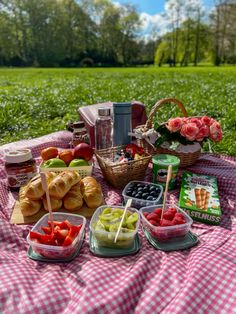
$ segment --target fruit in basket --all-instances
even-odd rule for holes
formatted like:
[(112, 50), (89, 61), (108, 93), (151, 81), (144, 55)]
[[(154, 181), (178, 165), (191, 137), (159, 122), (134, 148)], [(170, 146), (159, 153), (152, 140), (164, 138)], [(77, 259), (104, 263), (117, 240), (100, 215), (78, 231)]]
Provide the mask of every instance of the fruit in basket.
[(81, 159), (85, 159), (87, 161), (91, 160), (93, 156), (94, 152), (93, 148), (89, 145), (86, 143), (79, 143), (74, 149), (74, 158)]
[(87, 161), (84, 159), (74, 159), (70, 162), (69, 167), (74, 167), (87, 166), (89, 165), (88, 161)]
[(50, 159), (55, 158), (58, 156), (58, 149), (55, 147), (50, 147), (43, 149), (40, 154), (43, 160), (45, 161)]
[(65, 150), (64, 150), (60, 152), (58, 157), (66, 163), (66, 165), (69, 165), (71, 161), (72, 161), (74, 157), (73, 154), (73, 150), (67, 149)]
[(43, 168), (54, 168), (67, 167), (66, 163), (62, 160), (58, 158), (54, 158), (50, 159), (44, 162), (42, 165)]

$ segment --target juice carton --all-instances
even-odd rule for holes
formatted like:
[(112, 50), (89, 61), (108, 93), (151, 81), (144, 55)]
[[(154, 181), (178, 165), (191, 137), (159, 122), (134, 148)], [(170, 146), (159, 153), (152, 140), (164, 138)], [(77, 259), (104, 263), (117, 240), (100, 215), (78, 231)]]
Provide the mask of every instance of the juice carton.
[(199, 174), (195, 174), (190, 172), (184, 172), (182, 178), (181, 189), (180, 193), (179, 206), (185, 210), (194, 220), (210, 224), (218, 225), (220, 223), (221, 215), (221, 211), (219, 199), (217, 181), (216, 177)]

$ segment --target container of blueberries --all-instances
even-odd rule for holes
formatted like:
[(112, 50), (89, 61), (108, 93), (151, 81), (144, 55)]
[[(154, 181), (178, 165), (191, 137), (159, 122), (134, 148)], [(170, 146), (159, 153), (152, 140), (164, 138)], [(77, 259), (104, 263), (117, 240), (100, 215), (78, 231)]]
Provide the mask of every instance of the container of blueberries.
[(122, 193), (122, 195), (124, 200), (124, 204), (126, 203), (128, 199), (132, 198), (132, 207), (134, 207), (138, 209), (142, 207), (155, 205), (160, 204), (162, 203), (163, 189), (161, 185), (153, 183), (141, 181), (130, 181), (125, 187)]

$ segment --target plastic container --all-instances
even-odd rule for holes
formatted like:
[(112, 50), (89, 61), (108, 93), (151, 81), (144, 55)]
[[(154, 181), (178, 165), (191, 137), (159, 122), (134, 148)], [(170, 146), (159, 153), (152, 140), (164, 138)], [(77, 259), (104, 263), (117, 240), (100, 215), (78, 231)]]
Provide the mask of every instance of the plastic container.
[[(163, 188), (161, 185), (143, 181), (130, 181), (125, 187), (122, 193), (123, 198), (125, 204), (130, 197), (133, 201), (132, 202), (132, 206), (138, 209), (142, 207), (156, 205), (161, 203), (162, 201), (163, 192)], [(127, 195), (129, 194), (128, 192), (130, 188), (134, 185), (139, 185), (137, 184), (144, 185), (150, 187), (156, 187), (161, 190), (160, 191), (159, 194), (155, 200), (150, 200), (139, 198), (137, 198), (131, 195)]]
[(111, 111), (110, 108), (98, 108), (98, 118), (96, 119), (95, 126), (95, 147), (97, 150), (102, 149), (104, 149), (112, 147), (113, 139), (113, 123), (111, 115)]
[(172, 165), (172, 174), (171, 179), (170, 179), (168, 187), (170, 191), (176, 187), (177, 177), (178, 168), (180, 163), (180, 159), (176, 156), (163, 154), (161, 154), (153, 156), (152, 160), (153, 166), (153, 182), (156, 183), (160, 184), (165, 186), (167, 177), (168, 167), (170, 165)]
[[(161, 242), (162, 241), (166, 241), (171, 240), (174, 238), (184, 237), (189, 231), (192, 223), (193, 223), (193, 221), (190, 216), (187, 215), (182, 209), (175, 205), (171, 204), (167, 204), (166, 206), (166, 210), (171, 207), (177, 208), (176, 209), (176, 210), (184, 215), (186, 222), (187, 223), (164, 227), (160, 226), (155, 226), (150, 223), (145, 217), (143, 214), (145, 212), (153, 212), (153, 211), (157, 206), (155, 206), (141, 207), (140, 212), (142, 219), (142, 223), (147, 232), (155, 239)], [(158, 207), (163, 208), (162, 207), (162, 204), (158, 206)]]
[(117, 209), (121, 209), (124, 210), (124, 206), (112, 206), (104, 205), (99, 207), (98, 207), (91, 219), (89, 229), (90, 227), (90, 231), (95, 238), (99, 246), (115, 248), (127, 248), (131, 246), (132, 246), (135, 237), (138, 231), (139, 226), (140, 222), (140, 216), (138, 211), (134, 208), (129, 208), (128, 207), (127, 212), (136, 213), (138, 214), (138, 221), (136, 222), (136, 226), (135, 230), (125, 233), (120, 232), (120, 233), (115, 244), (114, 241), (116, 234), (116, 230), (115, 232), (111, 232), (106, 230), (96, 230), (96, 224), (98, 221), (100, 216), (105, 208)]
[[(81, 239), (86, 223), (86, 218), (82, 216), (75, 214), (65, 213), (53, 212), (53, 219), (56, 221), (62, 221), (67, 220), (73, 225), (78, 225), (83, 224), (81, 229), (79, 233), (70, 246), (56, 246), (41, 244), (31, 240), (29, 233), (27, 237), (27, 241), (32, 248), (34, 252), (44, 257), (52, 259), (61, 259), (65, 258), (66, 259), (75, 253), (77, 247)], [(32, 229), (32, 231), (44, 234), (45, 233), (41, 230), (41, 226), (48, 226), (49, 213), (42, 217)]]

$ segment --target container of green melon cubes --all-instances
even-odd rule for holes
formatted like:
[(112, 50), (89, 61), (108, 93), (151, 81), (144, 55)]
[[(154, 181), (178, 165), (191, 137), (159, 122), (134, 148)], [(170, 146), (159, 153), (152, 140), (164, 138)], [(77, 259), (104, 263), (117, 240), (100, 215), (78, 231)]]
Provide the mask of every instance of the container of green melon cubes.
[(138, 211), (134, 208), (128, 208), (125, 215), (122, 226), (115, 244), (114, 241), (124, 211), (124, 207), (120, 206), (113, 206), (103, 205), (98, 208), (94, 213), (91, 219), (90, 226), (90, 231), (92, 235), (96, 240), (98, 245), (103, 247), (116, 248), (129, 248), (133, 243), (138, 231), (140, 220), (140, 216)]

